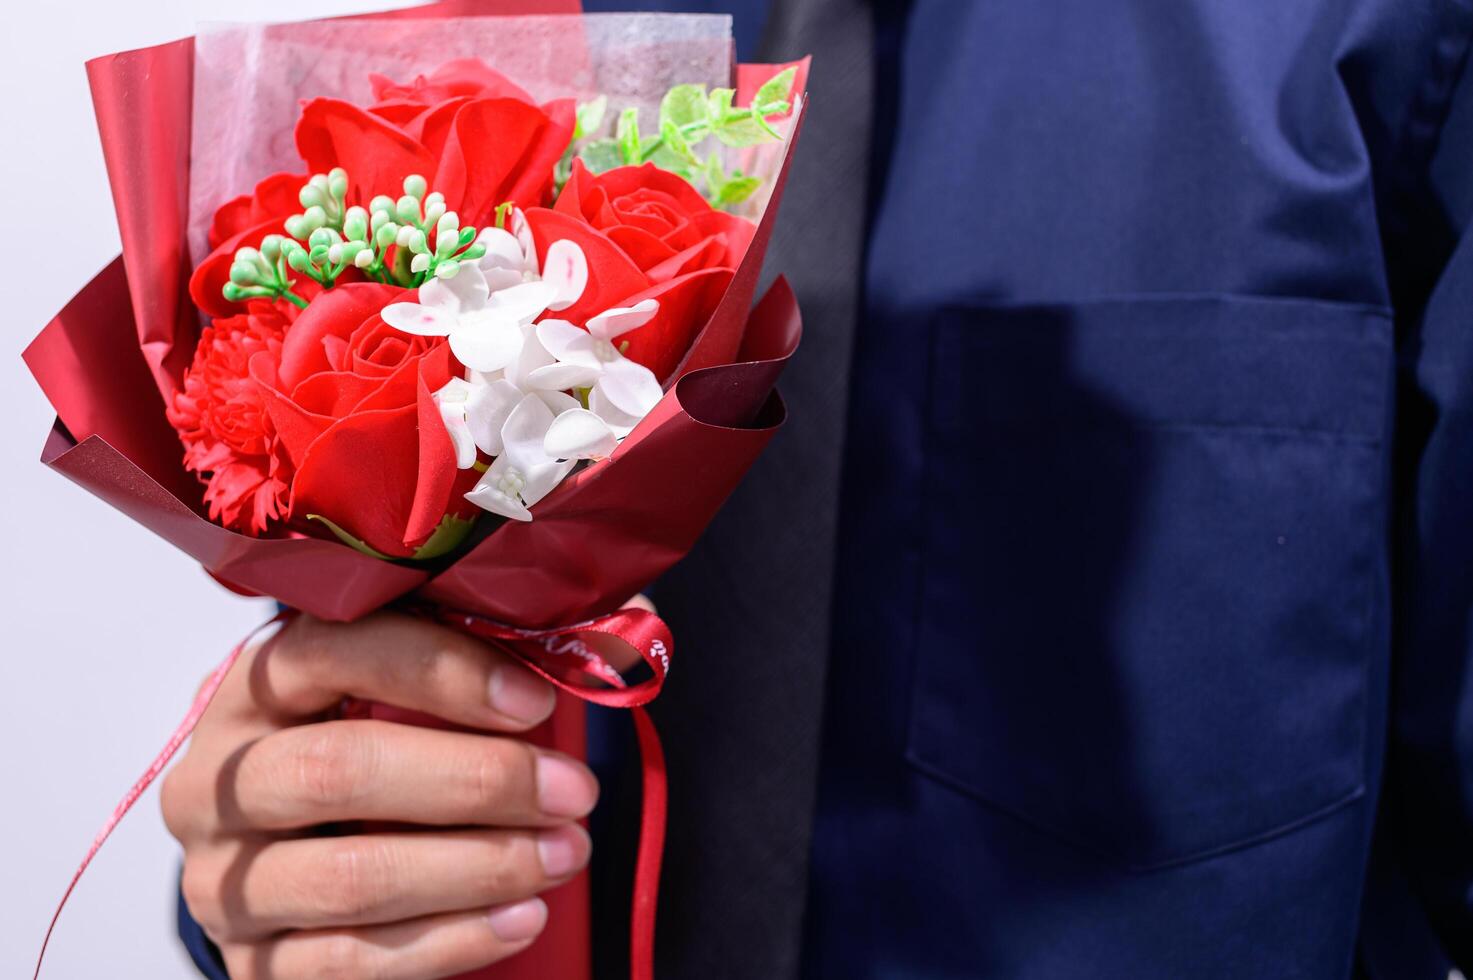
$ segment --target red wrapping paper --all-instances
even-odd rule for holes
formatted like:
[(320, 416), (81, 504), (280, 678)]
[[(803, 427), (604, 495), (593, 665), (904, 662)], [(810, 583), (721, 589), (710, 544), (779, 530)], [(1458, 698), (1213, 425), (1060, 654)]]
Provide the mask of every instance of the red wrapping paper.
[[(802, 334), (796, 301), (781, 279), (753, 312), (751, 302), (787, 172), (786, 160), (756, 235), (723, 298), (667, 386), (665, 398), (611, 457), (578, 472), (534, 508), (534, 522), (504, 524), (467, 554), (438, 572), (369, 558), (335, 541), (295, 535), (253, 539), (210, 522), (201, 514), (201, 485), (183, 469), (181, 445), (165, 419), (163, 395), (175, 391), (199, 333), (198, 314), (188, 298), (187, 226), (193, 39), (98, 58), (87, 66), (123, 244), (123, 254), (91, 281), (37, 337), (23, 357), (59, 415), (43, 450), (42, 461), (179, 547), (225, 585), (244, 593), (265, 595), (324, 619), (347, 622), (397, 600), (454, 609), (525, 627), (563, 626), (609, 611), (667, 570), (686, 553), (781, 423), (785, 412), (773, 386)], [(582, 876), (551, 894), (548, 930), (525, 954), (473, 975), (478, 980), (588, 977), (588, 884)], [(469, 14), (577, 12), (577, 0), (437, 3), (384, 16), (464, 16)], [(559, 709), (532, 738), (574, 756), (583, 756), (583, 713), (574, 698), (560, 694)], [(741, 65), (735, 84), (748, 90), (778, 68)], [(801, 93), (806, 60), (794, 90)]]

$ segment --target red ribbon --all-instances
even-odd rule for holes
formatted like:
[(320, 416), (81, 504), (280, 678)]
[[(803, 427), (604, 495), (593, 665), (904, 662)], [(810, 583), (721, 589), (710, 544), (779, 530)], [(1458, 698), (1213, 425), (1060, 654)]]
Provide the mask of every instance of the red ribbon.
[[(657, 731), (643, 706), (659, 694), (667, 675), (673, 642), (668, 626), (653, 613), (639, 608), (628, 608), (578, 624), (546, 630), (530, 630), (507, 626), (476, 615), (438, 610), (422, 614), (494, 644), (564, 691), (590, 703), (632, 710), (641, 754), (643, 774), (643, 806), (631, 918), (631, 980), (653, 980), (655, 918), (668, 802), (665, 762)], [(76, 885), (115, 828), (188, 739), (242, 652), (265, 630), (297, 615), (288, 609), (256, 629), (233, 648), (200, 689), (186, 715), (145, 772), (128, 791), (99, 831), (56, 907), (45, 934), (32, 978), (39, 978), (46, 951), (61, 914)], [(609, 635), (633, 648), (652, 671), (652, 677), (631, 686), (625, 683), (619, 673), (579, 637), (587, 632)], [(595, 686), (570, 679), (584, 674), (608, 686)]]
[[(550, 630), (527, 630), (507, 626), (473, 614), (439, 611), (434, 616), (442, 622), (496, 645), (557, 687), (581, 699), (601, 706), (631, 709), (642, 762), (642, 801), (640, 834), (635, 871), (630, 928), (631, 980), (652, 980), (657, 902), (668, 806), (667, 776), (663, 751), (655, 725), (643, 706), (659, 695), (667, 675), (673, 639), (668, 626), (656, 614), (641, 608), (629, 607), (584, 623)], [(595, 632), (612, 636), (636, 650), (653, 675), (632, 686), (578, 635)], [(587, 675), (608, 686), (591, 686), (567, 678)]]

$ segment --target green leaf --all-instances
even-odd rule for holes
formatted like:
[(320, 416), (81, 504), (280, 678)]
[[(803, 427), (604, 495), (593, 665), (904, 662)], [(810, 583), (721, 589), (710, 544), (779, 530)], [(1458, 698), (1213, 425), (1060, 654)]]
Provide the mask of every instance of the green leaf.
[(459, 546), (469, 534), (475, 523), (475, 518), (465, 519), (447, 513), (430, 537), (412, 555), (413, 560), (427, 560), (440, 557), (450, 552)]
[(592, 173), (598, 174), (622, 166), (624, 163), (618, 143), (612, 139), (602, 139), (587, 143), (579, 151), (579, 157)]
[(727, 180), (724, 168), (717, 153), (713, 152), (708, 156), (704, 167), (708, 188), (708, 196), (713, 198), (719, 195)]
[(738, 204), (749, 198), (761, 186), (761, 179), (753, 176), (742, 176), (738, 175), (728, 180), (716, 195), (714, 203), (718, 206), (728, 206)]
[(693, 180), (693, 175), (698, 170), (685, 159), (676, 155), (667, 144), (663, 143), (648, 157), (648, 161), (661, 169), (674, 173), (689, 180)]
[(592, 101), (578, 105), (575, 114), (575, 126), (572, 139), (580, 139), (598, 130), (602, 124), (608, 102), (607, 96), (601, 95)]
[(628, 107), (620, 114), (616, 131), (616, 139), (624, 164), (631, 165), (641, 163), (643, 158), (638, 125), (638, 107)]
[(676, 157), (685, 161), (689, 164), (699, 164), (699, 159), (690, 146), (679, 126), (670, 120), (666, 120), (662, 126), (661, 137), (666, 148)]
[(779, 109), (774, 107), (774, 103), (785, 102), (788, 98), (796, 76), (797, 67), (789, 67), (771, 78), (758, 89), (751, 104), (766, 113), (785, 112), (789, 106)]
[(728, 88), (718, 88), (712, 90), (708, 97), (708, 109), (710, 123), (715, 130), (725, 123), (732, 110), (732, 106), (735, 90)]
[(662, 132), (668, 122), (678, 127), (708, 123), (710, 119), (705, 86), (696, 84), (685, 84), (676, 86), (669, 90), (661, 102), (659, 121)]
[(753, 114), (749, 114), (742, 118), (735, 118), (726, 122), (715, 130), (715, 135), (723, 144), (734, 147), (745, 147), (780, 140), (780, 135), (773, 131), (765, 121)]
[(308, 514), (307, 519), (321, 522), (337, 537), (344, 543), (367, 556), (387, 561), (393, 561), (392, 557), (378, 551), (351, 534), (329, 519), (320, 515)]

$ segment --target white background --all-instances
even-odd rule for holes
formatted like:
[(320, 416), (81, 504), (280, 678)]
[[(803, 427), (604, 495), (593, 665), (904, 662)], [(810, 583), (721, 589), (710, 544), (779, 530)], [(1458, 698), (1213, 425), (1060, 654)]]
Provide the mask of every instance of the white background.
[[(192, 35), (197, 21), (298, 19), (389, 7), (371, 0), (252, 0), (247, 4), (212, 0), (77, 0), (71, 3), (7, 3), (0, 38), (5, 144), (0, 150), (0, 269), (5, 309), (0, 369), (0, 769), (0, 978), (28, 977), (50, 913), (98, 827), (162, 745), (186, 709), (200, 680), (245, 631), (270, 614), (261, 601), (240, 599), (221, 590), (187, 558), (37, 461), (53, 415), (19, 358), (23, 347), (72, 295), (119, 251), (116, 227), (83, 66), (88, 58)], [(70, 980), (197, 977), (172, 935), (178, 850), (162, 826), (155, 789), (138, 803), (78, 887), (56, 932), (43, 977)]]

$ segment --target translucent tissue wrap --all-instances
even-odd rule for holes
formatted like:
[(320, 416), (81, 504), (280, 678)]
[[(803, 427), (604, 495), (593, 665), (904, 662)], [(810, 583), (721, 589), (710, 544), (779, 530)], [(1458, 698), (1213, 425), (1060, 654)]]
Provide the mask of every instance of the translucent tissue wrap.
[(373, 72), (404, 83), (453, 59), (475, 56), (519, 85), (540, 102), (566, 97), (585, 102), (604, 94), (610, 100), (604, 128), (611, 129), (618, 110), (636, 105), (647, 127), (653, 127), (662, 95), (677, 83), (705, 83), (709, 88), (733, 84), (731, 17), (724, 15), (603, 14), (479, 17), (384, 21), (360, 20), (273, 24), (205, 26), (196, 38), (189, 238), (191, 257), (196, 263), (208, 253), (205, 238), (213, 210), (269, 174), (302, 168), (292, 135), (300, 100), (330, 96), (366, 106), (374, 101), (368, 75)]

